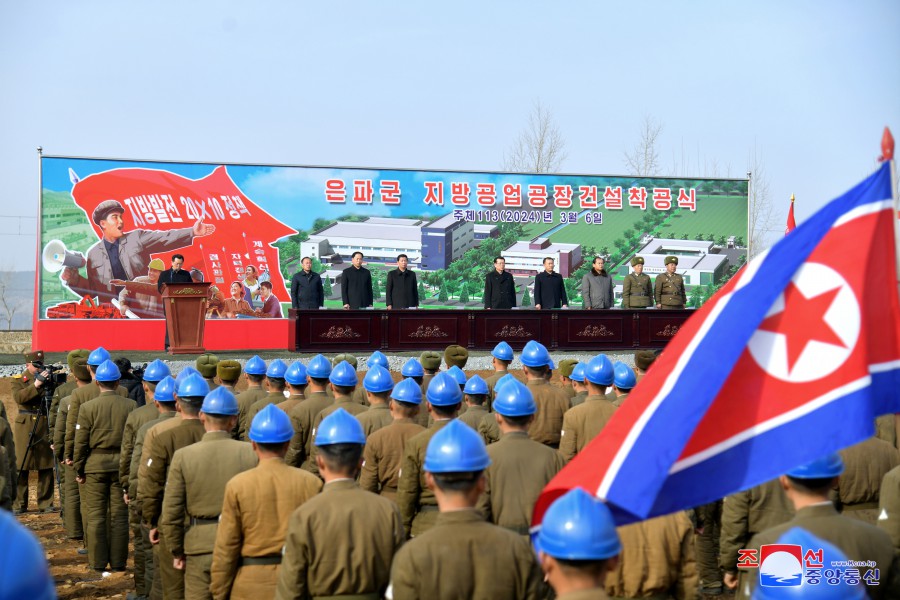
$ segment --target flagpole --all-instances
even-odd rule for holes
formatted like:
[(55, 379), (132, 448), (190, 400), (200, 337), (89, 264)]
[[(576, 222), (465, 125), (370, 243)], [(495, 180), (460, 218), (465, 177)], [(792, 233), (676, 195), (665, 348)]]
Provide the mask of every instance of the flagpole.
[(896, 163), (894, 159), (895, 142), (889, 128), (885, 127), (881, 145), (882, 147), (882, 155), (880, 160), (887, 160), (890, 162), (891, 184), (891, 191), (893, 203), (893, 220), (895, 232), (895, 261), (897, 281), (898, 288), (900, 285), (900, 198), (898, 198), (898, 183)]

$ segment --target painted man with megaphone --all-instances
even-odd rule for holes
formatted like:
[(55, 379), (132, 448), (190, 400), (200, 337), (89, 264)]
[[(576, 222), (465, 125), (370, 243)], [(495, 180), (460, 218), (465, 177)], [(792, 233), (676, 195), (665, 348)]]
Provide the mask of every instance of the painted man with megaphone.
[(119, 295), (121, 288), (113, 281), (131, 281), (145, 273), (153, 253), (166, 252), (192, 245), (194, 237), (207, 236), (215, 231), (215, 226), (198, 220), (192, 227), (167, 231), (155, 231), (140, 229), (124, 232), (124, 207), (117, 200), (107, 200), (100, 203), (93, 212), (92, 220), (102, 230), (102, 238), (88, 250), (85, 267), (87, 276), (82, 276), (78, 268), (69, 265), (63, 268), (60, 278), (69, 289), (80, 296), (97, 296), (101, 302), (110, 302)]

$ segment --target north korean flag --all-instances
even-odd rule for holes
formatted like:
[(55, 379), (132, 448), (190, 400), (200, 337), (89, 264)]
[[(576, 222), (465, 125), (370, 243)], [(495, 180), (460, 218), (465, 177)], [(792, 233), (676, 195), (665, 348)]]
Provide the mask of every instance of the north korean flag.
[(620, 525), (703, 504), (772, 479), (794, 467), (874, 435), (874, 419), (881, 414), (900, 412), (900, 310), (890, 165), (886, 162), (877, 172), (840, 198), (834, 200), (770, 249), (752, 261), (686, 323), (599, 436), (584, 448), (545, 488), (535, 508), (534, 522), (537, 526), (550, 502), (577, 485), (606, 500)]

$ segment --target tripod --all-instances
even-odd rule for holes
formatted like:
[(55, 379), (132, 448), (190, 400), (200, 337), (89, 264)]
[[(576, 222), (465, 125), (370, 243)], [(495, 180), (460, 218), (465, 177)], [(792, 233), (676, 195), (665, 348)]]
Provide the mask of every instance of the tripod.
[[(45, 388), (42, 392), (40, 404), (35, 412), (38, 414), (32, 414), (32, 427), (29, 433), (28, 442), (16, 475), (16, 476), (23, 471), (33, 448), (41, 443), (51, 441), (45, 436), (39, 436), (38, 431), (42, 418), (47, 425), (49, 435), (49, 408), (52, 402), (52, 398), (55, 386), (45, 384)], [(53, 464), (54, 476), (58, 487), (60, 483), (60, 476), (58, 466), (54, 459)], [(27, 490), (27, 482), (23, 507), (28, 505)]]

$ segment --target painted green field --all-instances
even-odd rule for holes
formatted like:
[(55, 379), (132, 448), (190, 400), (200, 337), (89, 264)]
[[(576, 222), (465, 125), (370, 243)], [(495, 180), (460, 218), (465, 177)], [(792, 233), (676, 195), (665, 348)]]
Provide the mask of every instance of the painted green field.
[(680, 211), (674, 215), (663, 224), (659, 231), (659, 237), (679, 238), (686, 233), (692, 240), (696, 234), (730, 235), (741, 236), (746, 240), (748, 223), (747, 218), (747, 198), (719, 196), (715, 197), (698, 197), (698, 210), (692, 214), (686, 211)]

